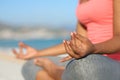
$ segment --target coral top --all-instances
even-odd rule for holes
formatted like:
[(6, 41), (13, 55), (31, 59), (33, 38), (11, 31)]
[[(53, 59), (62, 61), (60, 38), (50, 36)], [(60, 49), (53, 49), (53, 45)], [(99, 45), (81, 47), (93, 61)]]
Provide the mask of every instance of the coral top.
[[(98, 43), (103, 42), (112, 38), (113, 36), (113, 0), (90, 0), (81, 4), (79, 3), (77, 7), (76, 13), (78, 20), (79, 21), (86, 26), (88, 34), (88, 38), (93, 42), (91, 43)], [(120, 60), (120, 53), (113, 53), (115, 54), (111, 54), (107, 55), (107, 56), (116, 60)]]

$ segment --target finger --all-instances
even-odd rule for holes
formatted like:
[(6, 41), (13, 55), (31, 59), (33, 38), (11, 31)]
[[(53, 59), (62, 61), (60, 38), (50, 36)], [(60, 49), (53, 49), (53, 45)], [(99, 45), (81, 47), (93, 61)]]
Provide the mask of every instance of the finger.
[(21, 46), (19, 46), (19, 55), (22, 55), (20, 56), (24, 55), (23, 51), (23, 47)]
[(70, 43), (71, 44), (69, 44), (72, 49), (73, 50), (75, 54), (79, 56), (80, 59), (81, 55), (82, 45), (82, 42), (79, 40), (77, 39), (73, 39), (75, 40), (77, 44), (74, 44), (72, 40)]
[(14, 49), (12, 51), (15, 56), (18, 57), (19, 56), (18, 52)]
[(39, 60), (41, 58), (37, 58), (35, 59), (34, 60), (34, 64), (38, 66), (42, 66), (41, 67), (43, 66)]
[(72, 49), (70, 48), (68, 43), (65, 39), (64, 42), (65, 49), (67, 53), (71, 53)]
[(24, 55), (20, 55), (14, 48), (12, 51), (13, 53), (16, 57), (17, 58), (26, 60), (27, 59)]
[(86, 38), (79, 34), (75, 33), (72, 34), (76, 37), (73, 37), (77, 40), (77, 44), (75, 46), (77, 47), (74, 49), (78, 50), (76, 49), (79, 48), (81, 47), (81, 49), (83, 44), (86, 40)]
[(39, 65), (39, 59), (37, 57), (35, 60), (34, 58), (34, 63), (35, 65)]
[(38, 63), (39, 59), (37, 57), (35, 60), (34, 58), (34, 63)]
[(78, 58), (79, 56), (80, 55), (76, 55), (71, 48), (68, 42), (69, 41), (65, 41), (65, 43), (64, 43), (67, 48), (67, 53), (73, 58)]
[(82, 41), (77, 39), (77, 37), (76, 39), (73, 33), (72, 36), (72, 41), (71, 39), (69, 46), (70, 44), (70, 46), (74, 52), (75, 55), (76, 53), (76, 57), (74, 58), (81, 58), (81, 54), (79, 53), (81, 53), (79, 49), (81, 48), (82, 42)]
[[(76, 57), (74, 58), (80, 58), (81, 56), (81, 49), (76, 47), (71, 46), (74, 52), (75, 55), (76, 53)], [(70, 43), (70, 45), (71, 45), (71, 44)]]
[(83, 44), (85, 44), (87, 43), (85, 42), (89, 40), (85, 37), (79, 34), (75, 33), (72, 34), (74, 34), (76, 38), (79, 42), (77, 45), (78, 47), (82, 49), (83, 48)]
[(73, 56), (69, 54), (72, 52), (70, 51), (66, 40), (64, 40), (64, 46), (67, 53), (72, 57)]
[(80, 40), (80, 41), (84, 41), (85, 39), (85, 37), (77, 33), (73, 33), (74, 37)]
[(73, 34), (72, 32), (71, 37), (72, 37), (69, 45), (70, 45), (70, 47), (74, 50), (72, 51), (76, 51), (77, 47), (78, 47), (78, 43), (82, 41), (78, 41), (78, 38), (77, 40)]
[(68, 56), (60, 60), (60, 62), (64, 62), (72, 59), (72, 57), (70, 56)]
[(77, 46), (71, 41), (69, 45), (70, 45), (70, 46), (76, 55)]
[(67, 47), (65, 43), (65, 40), (63, 40), (65, 50), (67, 53)]
[(27, 54), (22, 54), (21, 56), (20, 54), (18, 58), (26, 60), (32, 59), (31, 55)]
[(75, 46), (76, 44), (76, 40), (74, 34), (73, 36), (73, 31), (71, 34), (71, 44), (72, 42)]
[(74, 30), (73, 34), (77, 34), (76, 30), (75, 32)]
[(28, 58), (24, 55), (19, 55), (17, 58), (24, 60), (28, 60), (30, 58)]
[(19, 42), (19, 46), (24, 48), (28, 48), (29, 46), (23, 43), (24, 42)]
[(23, 48), (24, 43), (23, 42), (19, 42), (19, 54), (18, 58), (21, 59), (27, 60), (25, 59), (27, 59), (24, 53), (23, 54), (23, 50), (24, 46)]

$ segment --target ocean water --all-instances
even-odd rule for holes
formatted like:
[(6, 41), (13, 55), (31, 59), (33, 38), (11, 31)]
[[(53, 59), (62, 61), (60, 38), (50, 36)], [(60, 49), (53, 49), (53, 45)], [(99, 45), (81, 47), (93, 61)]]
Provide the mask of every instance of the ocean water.
[[(32, 46), (33, 48), (40, 49), (46, 48), (52, 46), (56, 45), (60, 43), (62, 43), (62, 39), (33, 39), (29, 40), (23, 40), (21, 41), (28, 45)], [(19, 44), (20, 40), (0, 40), (0, 49), (7, 48), (5, 49), (10, 48), (17, 48), (18, 46), (18, 42)]]
[[(50, 40), (46, 39), (33, 39), (35, 40), (31, 39), (33, 40), (23, 40), (21, 41), (28, 45), (34, 48), (39, 50), (50, 47), (51, 46), (53, 46), (63, 42), (63, 39), (48, 39)], [(0, 40), (0, 53), (8, 54), (9, 55), (13, 55), (12, 49), (17, 49), (15, 50), (19, 51), (18, 42), (19, 44), (20, 40)], [(26, 54), (26, 50), (24, 49), (23, 50)]]
[[(19, 64), (15, 63), (18, 61), (13, 62), (15, 61), (8, 59), (4, 58), (4, 60), (1, 60), (0, 58), (0, 66), (1, 64), (0, 69), (1, 67), (0, 74), (0, 80), (24, 80), (21, 74), (21, 69), (23, 65), (24, 64), (17, 63)], [(62, 39), (51, 39), (47, 40), (43, 39), (33, 39), (35, 40), (31, 39), (33, 40), (23, 40), (24, 43), (33, 47), (37, 49), (41, 49), (56, 45), (62, 42)], [(18, 48), (18, 42), (20, 42), (20, 40), (2, 40), (1, 38), (0, 43), (0, 53), (1, 53), (9, 55), (13, 55), (12, 50), (10, 49), (14, 48)], [(6, 73), (5, 71), (7, 70), (8, 72)], [(13, 75), (16, 74), (16, 76)], [(58, 56), (61, 57), (63, 56)]]

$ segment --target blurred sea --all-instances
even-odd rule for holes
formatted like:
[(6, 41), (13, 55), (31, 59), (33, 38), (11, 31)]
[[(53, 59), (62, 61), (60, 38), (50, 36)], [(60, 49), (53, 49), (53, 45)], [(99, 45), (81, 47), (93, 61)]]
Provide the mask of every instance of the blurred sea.
[[(64, 39), (32, 39), (30, 40), (25, 40), (21, 41), (28, 45), (32, 46), (33, 48), (40, 49), (46, 48), (52, 46), (56, 45), (63, 42), (61, 41)], [(1, 51), (6, 53), (6, 52), (10, 53), (8, 52), (12, 50), (10, 49), (17, 48), (18, 48), (18, 42), (19, 44), (20, 40), (2, 40), (1, 38), (0, 43), (0, 53)]]
[[(24, 63), (20, 62), (16, 59), (15, 59), (12, 57), (7, 57), (6, 54), (8, 55), (12, 56), (10, 55), (13, 55), (12, 50), (14, 48), (18, 48), (18, 42), (20, 42), (20, 40), (2, 40), (1, 38), (0, 43), (0, 53), (1, 53), (5, 54), (5, 56), (1, 56), (0, 54), (0, 56), (4, 58), (0, 58), (0, 66), (1, 64), (0, 69), (1, 69), (0, 72), (0, 80), (24, 80), (22, 75), (21, 72), (22, 67)], [(30, 40), (23, 40), (24, 43), (33, 47), (37, 49), (41, 49), (46, 48), (51, 46), (56, 45), (62, 42), (62, 39), (30, 39), (32, 40), (28, 39)], [(8, 71), (7, 73), (4, 71)], [(16, 74), (16, 76), (13, 75)]]

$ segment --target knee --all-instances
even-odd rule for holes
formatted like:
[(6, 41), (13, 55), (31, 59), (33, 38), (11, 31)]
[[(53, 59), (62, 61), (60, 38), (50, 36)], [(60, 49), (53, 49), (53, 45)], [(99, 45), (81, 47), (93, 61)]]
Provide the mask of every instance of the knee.
[[(69, 62), (66, 68), (67, 69), (71, 67), (75, 67), (80, 66), (89, 67), (86, 65), (90, 65), (88, 66), (93, 65), (93, 66), (100, 63), (104, 63), (107, 61), (107, 62), (111, 62), (109, 61), (110, 59), (101, 55), (92, 54), (90, 55), (89, 55), (84, 58), (83, 58), (76, 60), (75, 59)], [(103, 61), (104, 61), (105, 62), (103, 62)]]
[(35, 79), (37, 72), (41, 69), (33, 63), (33, 60), (29, 60), (23, 65), (22, 70), (22, 74), (25, 79), (26, 80), (35, 80)]
[(88, 55), (87, 57), (77, 60), (73, 60), (69, 62), (66, 68), (66, 69), (71, 67), (75, 67), (79, 66), (79, 68), (83, 66), (85, 69), (85, 67), (89, 68), (90, 66), (93, 67), (104, 66), (105, 65), (106, 67), (106, 64), (109, 65), (107, 64), (111, 65), (111, 63), (115, 63), (114, 64), (117, 62), (107, 57), (101, 55), (95, 54), (90, 54), (92, 55)]
[[(108, 79), (108, 75), (110, 76), (114, 75), (112, 73), (114, 69), (113, 70), (115, 63), (116, 65), (115, 61), (112, 61), (114, 60), (108, 58), (101, 55), (91, 54), (93, 55), (88, 55), (87, 57), (77, 60), (73, 60), (70, 62), (68, 64), (64, 72), (62, 77), (63, 79), (64, 80), (69, 80), (69, 79), (73, 80), (71, 79), (75, 80), (73, 79), (80, 80), (88, 80), (88, 79), (90, 80), (111, 80), (109, 76), (109, 79)], [(103, 79), (101, 78), (102, 76), (103, 78)]]
[(22, 74), (26, 74), (30, 72), (32, 67), (34, 66), (33, 61), (34, 60), (28, 60), (22, 67)]

